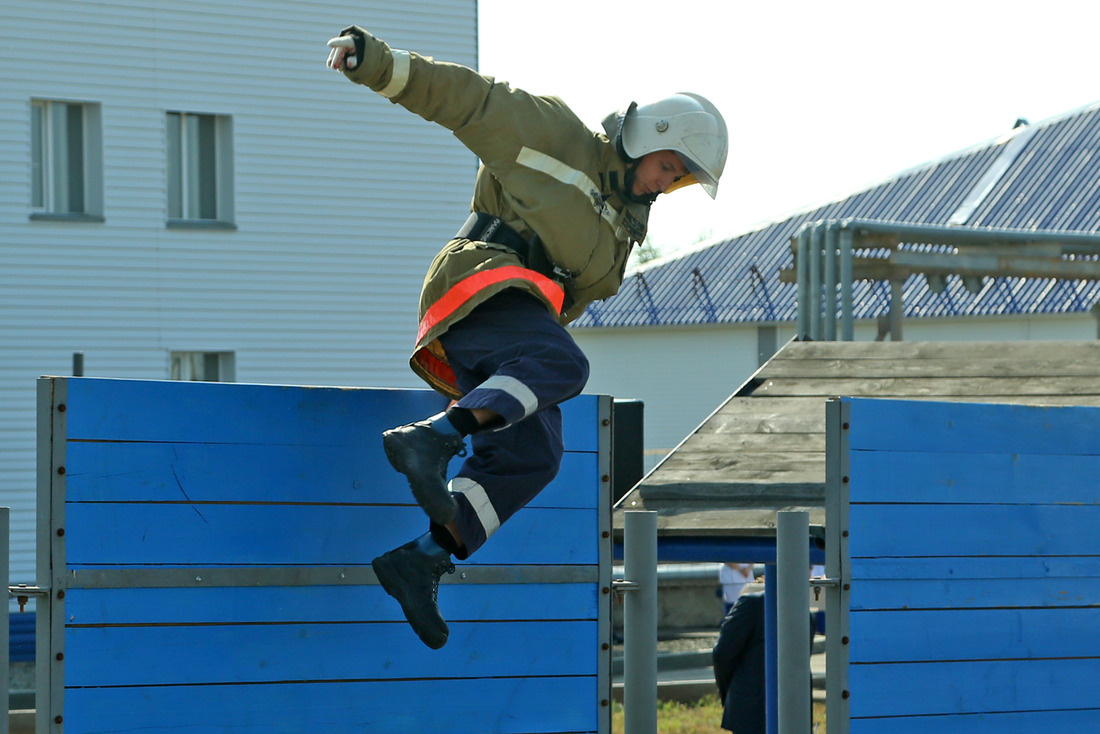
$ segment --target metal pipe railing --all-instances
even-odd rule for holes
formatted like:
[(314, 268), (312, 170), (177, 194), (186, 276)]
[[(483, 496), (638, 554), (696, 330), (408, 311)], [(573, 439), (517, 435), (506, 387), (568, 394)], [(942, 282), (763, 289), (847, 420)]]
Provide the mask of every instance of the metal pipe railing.
[[(931, 225), (847, 218), (804, 223), (791, 239), (796, 258), (798, 333), (800, 339), (850, 340), (854, 339), (853, 282), (855, 277), (892, 281), (893, 296), (889, 315), (892, 339), (900, 341), (902, 324), (901, 284), (913, 273), (923, 273), (931, 277), (953, 274), (968, 278), (997, 277), (1053, 278), (1100, 280), (1100, 235), (1093, 233)], [(902, 243), (929, 244), (960, 248), (958, 253), (909, 252), (898, 249)], [(890, 249), (888, 257), (862, 261), (861, 274), (856, 272), (853, 252), (857, 249)], [(837, 289), (840, 293), (838, 310)]]
[(625, 731), (635, 734), (657, 734), (657, 513), (653, 511), (625, 511), (624, 516), (624, 581), (617, 585), (625, 594), (624, 601), (623, 698)]
[(810, 659), (811, 644), (808, 612), (809, 608), (808, 559), (806, 540), (809, 530), (808, 511), (779, 511), (777, 515), (777, 582), (778, 734), (805, 734), (810, 731), (812, 717)]

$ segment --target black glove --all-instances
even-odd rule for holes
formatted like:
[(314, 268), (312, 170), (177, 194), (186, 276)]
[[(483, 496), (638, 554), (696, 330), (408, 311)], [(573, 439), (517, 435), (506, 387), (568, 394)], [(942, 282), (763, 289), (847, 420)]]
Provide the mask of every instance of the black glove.
[(356, 69), (364, 58), (366, 31), (357, 26), (350, 26), (342, 31), (340, 36), (330, 39), (327, 43), (331, 50), (326, 64), (329, 68), (340, 71), (350, 71)]

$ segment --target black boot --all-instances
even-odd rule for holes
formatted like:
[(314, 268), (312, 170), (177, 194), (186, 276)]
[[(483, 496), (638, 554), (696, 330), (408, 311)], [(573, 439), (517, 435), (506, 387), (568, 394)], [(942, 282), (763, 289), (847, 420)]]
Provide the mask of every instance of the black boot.
[(372, 566), (379, 581), (385, 591), (399, 602), (409, 624), (424, 643), (432, 649), (438, 649), (447, 643), (449, 628), (441, 613), (437, 602), (439, 580), (443, 573), (454, 573), (455, 568), (450, 559), (450, 553), (438, 545), (432, 538), (431, 534), (427, 533), (419, 538), (384, 554), (372, 560)]
[(432, 428), (428, 422), (422, 421), (387, 430), (383, 434), (383, 444), (388, 460), (395, 469), (406, 476), (416, 500), (432, 521), (440, 525), (445, 525), (453, 520), (457, 507), (456, 503), (447, 487), (446, 477), (449, 461), (456, 455), (464, 454), (465, 444), (462, 436), (445, 434)]

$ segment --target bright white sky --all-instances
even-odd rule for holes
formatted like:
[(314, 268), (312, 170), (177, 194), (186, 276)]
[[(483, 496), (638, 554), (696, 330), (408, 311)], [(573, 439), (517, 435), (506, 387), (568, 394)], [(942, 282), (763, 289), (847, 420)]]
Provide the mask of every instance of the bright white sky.
[(532, 92), (560, 96), (592, 127), (597, 129), (606, 112), (682, 90), (706, 95), (722, 110), (731, 133), (731, 150), (717, 199), (713, 203), (697, 185), (658, 199), (650, 220), (650, 240), (666, 254), (708, 237), (728, 236), (844, 195), (918, 165), (1001, 136), (1020, 116), (1036, 123), (1100, 101), (1099, 2), (1095, 0), (928, 0), (918, 3), (895, 0), (634, 0), (479, 0), (480, 71)]

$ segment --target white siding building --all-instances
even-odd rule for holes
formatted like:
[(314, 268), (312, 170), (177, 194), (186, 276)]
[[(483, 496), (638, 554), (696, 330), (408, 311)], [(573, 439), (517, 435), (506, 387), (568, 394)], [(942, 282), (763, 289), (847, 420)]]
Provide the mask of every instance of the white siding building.
[(35, 379), (42, 374), (70, 374), (73, 352), (84, 352), (86, 375), (145, 379), (200, 378), (287, 384), (418, 386), (406, 363), (415, 333), (418, 291), (430, 258), (466, 217), (477, 160), (448, 133), (325, 68), (326, 40), (355, 22), (396, 46), (477, 67), (477, 0), (365, 0), (351, 9), (330, 3), (275, 0), (252, 2), (117, 0), (6, 3), (0, 24), (0, 421), (0, 504), (12, 507), (12, 581), (34, 581), (35, 485)]

